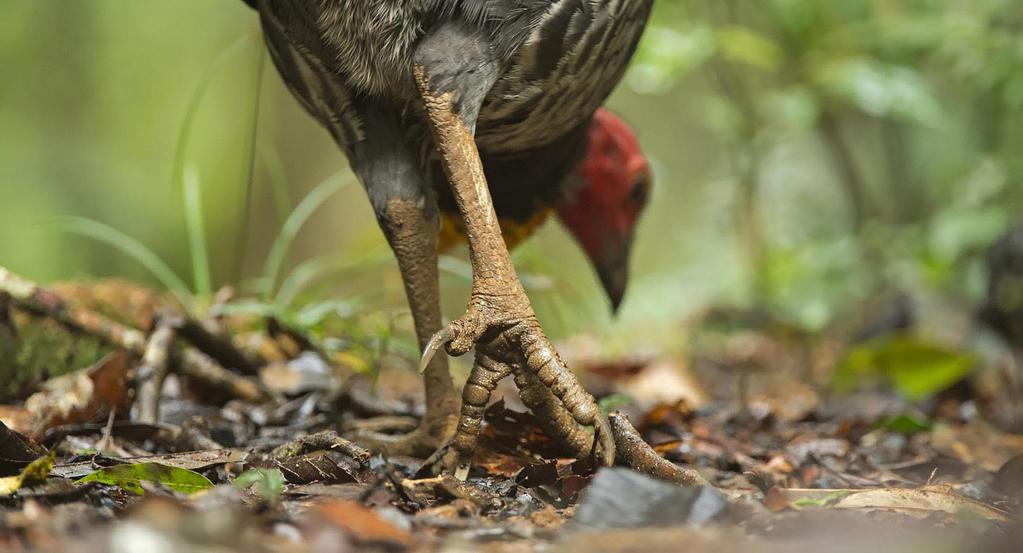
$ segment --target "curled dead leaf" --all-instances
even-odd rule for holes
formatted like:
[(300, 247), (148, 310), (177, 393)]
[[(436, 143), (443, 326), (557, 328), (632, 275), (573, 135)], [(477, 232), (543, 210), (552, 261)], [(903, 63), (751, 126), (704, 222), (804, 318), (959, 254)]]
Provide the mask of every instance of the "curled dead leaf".
[(29, 397), (24, 404), (33, 421), (31, 435), (35, 439), (40, 439), (48, 429), (62, 425), (104, 421), (112, 411), (121, 417), (128, 416), (132, 401), (129, 383), (137, 361), (127, 352), (119, 351), (110, 354), (90, 368), (48, 380), (43, 386), (43, 390)]

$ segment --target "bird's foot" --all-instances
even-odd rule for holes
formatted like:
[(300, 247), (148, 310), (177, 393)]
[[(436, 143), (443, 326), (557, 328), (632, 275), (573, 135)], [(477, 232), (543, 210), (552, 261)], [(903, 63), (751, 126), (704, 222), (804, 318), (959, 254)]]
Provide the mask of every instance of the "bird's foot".
[(446, 414), (429, 414), (421, 420), (413, 430), (407, 431), (407, 422), (402, 420), (372, 419), (373, 424), (364, 424), (357, 428), (352, 428), (349, 434), (351, 439), (375, 452), (393, 456), (403, 456), (425, 458), (433, 454), (449, 442), (454, 432), (458, 414), (453, 411)]
[[(500, 296), (475, 292), (466, 314), (450, 323), (430, 340), (423, 357), (424, 368), (442, 347), (453, 356), (465, 355), (474, 345), (476, 349), (474, 366), (463, 390), (461, 415), (451, 445), (452, 454), (448, 456), (448, 467), (453, 469), (456, 477), (463, 480), (467, 477), (482, 424), (484, 411), (498, 382), (513, 373), (524, 400), (535, 411), (544, 411), (554, 416), (537, 413), (546, 430), (578, 456), (596, 455), (600, 465), (612, 465), (615, 458), (615, 444), (607, 420), (601, 413), (593, 396), (586, 392), (562, 360), (540, 326), (523, 291), (519, 288), (518, 293)], [(593, 428), (595, 432), (586, 431), (583, 427)]]

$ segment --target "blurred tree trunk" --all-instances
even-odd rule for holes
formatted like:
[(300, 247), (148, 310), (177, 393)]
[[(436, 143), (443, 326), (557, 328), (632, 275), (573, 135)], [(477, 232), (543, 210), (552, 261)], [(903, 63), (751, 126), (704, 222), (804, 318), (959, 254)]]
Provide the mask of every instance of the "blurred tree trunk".
[(984, 155), (997, 155), (1001, 150), (1005, 119), (1006, 115), (1003, 102), (1004, 90), (1003, 86), (994, 86), (980, 93), (975, 101), (974, 113), (974, 123), (976, 130), (977, 149)]
[[(738, 186), (736, 208), (737, 235), (745, 258), (752, 303), (753, 308), (763, 308), (770, 300), (770, 288), (766, 240), (759, 202), (759, 182), (761, 171), (760, 161), (761, 155), (757, 141), (757, 135), (762, 126), (755, 101), (740, 71), (723, 58), (711, 64), (711, 73), (715, 86), (732, 104), (740, 119), (728, 156)], [(744, 14), (736, 0), (727, 0), (723, 2), (711, 1), (705, 4), (711, 20), (728, 25), (739, 25), (743, 20)]]
[(820, 115), (819, 128), (830, 157), (838, 181), (842, 186), (849, 203), (850, 219), (852, 230), (857, 236), (861, 235), (868, 210), (864, 181), (855, 161), (852, 150), (844, 138), (838, 117), (832, 109), (825, 108)]
[(930, 196), (918, 189), (916, 179), (910, 169), (910, 156), (904, 124), (890, 119), (884, 119), (879, 122), (879, 129), (887, 173), (888, 191), (887, 197), (890, 201), (887, 207), (889, 220), (896, 224), (908, 224), (917, 222), (926, 216), (931, 210), (929, 204)]

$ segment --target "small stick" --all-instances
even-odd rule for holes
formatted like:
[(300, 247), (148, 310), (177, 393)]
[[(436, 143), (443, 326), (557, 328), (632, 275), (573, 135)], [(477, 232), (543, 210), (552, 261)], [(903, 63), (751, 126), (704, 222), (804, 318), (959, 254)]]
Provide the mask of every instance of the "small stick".
[(94, 336), (106, 342), (141, 355), (144, 351), (147, 340), (143, 332), (127, 327), (91, 311), (71, 307), (57, 294), (15, 274), (0, 266), (0, 291), (6, 292), (14, 303), (23, 309), (37, 315), (51, 318), (75, 331)]
[(251, 378), (235, 374), (225, 369), (208, 356), (194, 348), (186, 348), (172, 352), (174, 362), (180, 374), (195, 379), (210, 388), (224, 392), (232, 397), (245, 401), (255, 403), (261, 403), (276, 399), (275, 395), (264, 387), (260, 382)]
[[(70, 306), (57, 294), (15, 274), (0, 266), (0, 291), (8, 294), (15, 305), (35, 315), (53, 319), (73, 331), (96, 337), (112, 345), (129, 351), (140, 357), (144, 356), (148, 341), (145, 333), (118, 323), (94, 312)], [(201, 381), (207, 385), (224, 391), (240, 399), (256, 402), (260, 402), (273, 398), (273, 394), (263, 388), (259, 383), (231, 373), (194, 348), (186, 348), (178, 354), (172, 352), (172, 360), (181, 373)]]
[(370, 451), (354, 443), (339, 436), (337, 432), (330, 430), (298, 438), (275, 448), (270, 454), (271, 459), (282, 460), (318, 450), (337, 450), (347, 455), (363, 465), (372, 455)]
[(138, 388), (137, 403), (139, 423), (159, 423), (159, 407), (162, 389), (169, 365), (170, 349), (175, 336), (175, 325), (166, 317), (160, 317), (146, 347), (141, 364), (136, 373), (136, 381), (141, 383)]
[(622, 464), (640, 472), (660, 479), (676, 483), (685, 486), (700, 486), (711, 485), (698, 472), (691, 468), (679, 466), (661, 457), (646, 443), (631, 424), (626, 416), (616, 412), (609, 415), (609, 423), (617, 445), (617, 461)]
[(108, 418), (101, 435), (101, 439), (96, 444), (96, 450), (102, 453), (109, 453), (112, 449), (114, 445), (112, 433), (116, 414), (116, 409), (111, 409), (108, 415)]
[(358, 432), (382, 432), (387, 433), (410, 432), (416, 429), (419, 424), (419, 418), (408, 416), (383, 416), (369, 419), (356, 420), (346, 425), (345, 429)]
[(235, 347), (229, 337), (221, 335), (216, 335), (210, 332), (199, 322), (189, 318), (183, 318), (176, 332), (179, 336), (215, 360), (225, 368), (234, 369), (243, 374), (253, 376), (258, 374), (258, 366), (243, 353)]

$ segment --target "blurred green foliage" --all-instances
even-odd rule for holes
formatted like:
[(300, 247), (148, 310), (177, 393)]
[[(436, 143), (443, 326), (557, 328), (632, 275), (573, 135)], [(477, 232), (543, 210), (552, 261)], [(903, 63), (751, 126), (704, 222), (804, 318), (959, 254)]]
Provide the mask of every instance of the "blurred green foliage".
[(895, 389), (908, 399), (913, 400), (925, 399), (952, 386), (964, 378), (976, 366), (976, 361), (971, 355), (914, 337), (894, 334), (854, 347), (848, 354), (845, 360), (837, 369), (832, 382), (832, 388), (838, 392), (848, 392), (881, 381)]
[(937, 294), (955, 303), (974, 304), (984, 292), (980, 253), (1012, 222), (1019, 220), (1021, 204), (1018, 124), (1023, 111), (1023, 33), (1023, 4), (1010, 0), (984, 0), (970, 3), (917, 0), (856, 0), (832, 3), (818, 0), (718, 1), (660, 1), (654, 23), (627, 81), (636, 92), (673, 97), (687, 106), (701, 106), (694, 122), (713, 140), (721, 183), (730, 187), (727, 232), (745, 268), (742, 285), (718, 291), (737, 301), (771, 307), (778, 316), (809, 330), (819, 330), (854, 308), (865, 297), (895, 288), (915, 294)]
[[(896, 289), (963, 307), (975, 304), (984, 290), (979, 252), (1022, 213), (1023, 128), (1023, 4), (1013, 0), (658, 0), (651, 28), (611, 106), (633, 123), (658, 173), (653, 199), (637, 239), (631, 289), (619, 318), (612, 320), (591, 269), (564, 230), (551, 223), (515, 254), (541, 319), (556, 338), (575, 332), (597, 333), (608, 353), (678, 342), (678, 321), (712, 304), (756, 305), (807, 331), (817, 332), (850, 315), (866, 297)], [(255, 15), (237, 0), (157, 2), (12, 0), (0, 26), (0, 203), (0, 263), (39, 281), (116, 274), (155, 283), (138, 261), (97, 240), (67, 236), (49, 221), (68, 215), (98, 221), (144, 245), (193, 293), (205, 294), (227, 283), (258, 292), (245, 308), (284, 315), (299, 326), (323, 325), (329, 316), (349, 320), (354, 308), (389, 313), (404, 306), (401, 284), (362, 192), (352, 185), (326, 195), (317, 184), (346, 173), (343, 156), (293, 100), (264, 56)], [(446, 313), (459, 313), (469, 292), (464, 263), (457, 255), (442, 262)], [(414, 343), (402, 331), (405, 348), (414, 353)]]
[(909, 436), (922, 432), (930, 431), (934, 426), (924, 417), (916, 413), (909, 412), (897, 414), (879, 422), (874, 426), (887, 430)]

